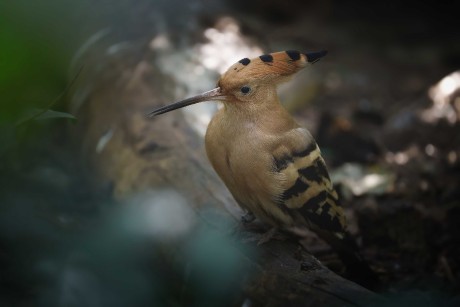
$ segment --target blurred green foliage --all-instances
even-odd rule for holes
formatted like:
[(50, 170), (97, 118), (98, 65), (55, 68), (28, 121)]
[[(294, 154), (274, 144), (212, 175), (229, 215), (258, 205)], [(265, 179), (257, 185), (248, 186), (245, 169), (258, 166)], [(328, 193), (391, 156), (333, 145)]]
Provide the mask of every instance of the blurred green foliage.
[[(45, 128), (47, 123), (40, 125), (32, 124), (32, 128), (27, 129), (31, 120), (59, 118), (75, 118), (64, 112), (65, 107), (62, 99), (55, 99), (63, 92), (68, 80), (68, 66), (73, 54), (86, 34), (79, 27), (79, 15), (91, 13), (84, 9), (86, 1), (77, 2), (48, 0), (30, 1), (19, 0), (17, 1), (0, 1), (0, 158), (13, 147), (22, 146), (26, 140), (40, 139), (39, 133)], [(89, 30), (92, 18), (88, 18), (87, 28)], [(48, 110), (51, 106), (58, 110)], [(27, 124), (20, 127), (19, 124)]]
[(68, 13), (64, 10), (65, 0), (61, 4), (57, 1), (23, 1), (1, 1), (0, 6), (0, 88), (1, 106), (0, 121), (14, 121), (26, 108), (45, 106), (61, 92), (66, 82), (67, 65), (71, 56), (71, 45), (75, 46), (72, 23), (66, 20)]

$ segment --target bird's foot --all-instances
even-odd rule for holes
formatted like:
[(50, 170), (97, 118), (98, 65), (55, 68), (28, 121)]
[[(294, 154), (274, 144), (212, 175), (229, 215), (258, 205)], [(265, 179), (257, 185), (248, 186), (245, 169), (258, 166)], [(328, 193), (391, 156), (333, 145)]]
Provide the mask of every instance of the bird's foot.
[(278, 228), (274, 227), (272, 228), (263, 234), (261, 236), (257, 244), (257, 245), (261, 245), (268, 242), (273, 239), (283, 241), (287, 238), (283, 234), (278, 231)]
[(312, 234), (303, 237), (299, 240), (299, 244), (307, 251), (312, 254), (316, 255), (320, 255), (327, 254), (331, 252), (331, 247), (324, 242), (323, 240), (319, 239), (316, 235)]
[[(264, 225), (258, 225), (257, 228), (252, 224), (250, 224), (252, 229), (254, 227), (255, 229), (258, 233), (253, 232), (255, 231), (250, 231), (251, 233), (246, 232), (247, 237), (243, 239), (244, 243), (257, 241), (257, 245), (261, 245), (270, 241), (273, 239), (282, 241), (286, 240), (287, 237), (278, 231), (278, 229), (274, 227), (269, 229), (267, 232), (266, 228), (261, 227)], [(261, 230), (266, 230), (262, 233)]]
[(245, 215), (241, 216), (241, 220), (243, 224), (247, 224), (250, 223), (255, 220), (255, 215), (251, 212), (247, 212)]

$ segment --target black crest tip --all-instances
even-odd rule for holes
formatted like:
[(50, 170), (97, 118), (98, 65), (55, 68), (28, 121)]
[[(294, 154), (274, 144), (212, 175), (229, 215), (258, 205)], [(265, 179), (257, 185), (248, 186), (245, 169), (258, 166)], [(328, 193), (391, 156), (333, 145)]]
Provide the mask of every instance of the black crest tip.
[(288, 50), (284, 52), (286, 52), (286, 53), (292, 61), (296, 61), (300, 59), (300, 52), (299, 52), (295, 50)]
[(329, 52), (325, 50), (321, 50), (323, 51), (315, 52), (305, 53), (308, 62), (313, 64), (314, 63), (318, 61), (328, 53)]
[(273, 62), (273, 56), (270, 54), (265, 54), (258, 57), (262, 60), (262, 61), (266, 63), (270, 63)]
[(247, 66), (251, 61), (249, 60), (251, 59), (245, 58), (242, 59), (238, 62), (242, 64), (245, 66)]

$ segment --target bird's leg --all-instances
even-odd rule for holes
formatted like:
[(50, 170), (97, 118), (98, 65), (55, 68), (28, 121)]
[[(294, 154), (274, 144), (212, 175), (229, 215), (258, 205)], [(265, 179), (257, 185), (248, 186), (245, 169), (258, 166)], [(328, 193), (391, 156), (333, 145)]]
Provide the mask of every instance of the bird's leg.
[(276, 227), (273, 227), (270, 229), (261, 236), (257, 244), (257, 245), (261, 245), (268, 242), (273, 239), (282, 240), (284, 241), (287, 238), (277, 230), (280, 230)]
[(248, 211), (247, 213), (242, 216), (241, 215), (241, 220), (243, 224), (247, 224), (250, 223), (255, 220), (255, 216), (252, 212)]
[(300, 238), (299, 243), (306, 251), (315, 255), (319, 255), (323, 254), (328, 253), (331, 251), (331, 247), (325, 243), (325, 241), (318, 238), (318, 236), (313, 233), (309, 233), (305, 235), (304, 235)]

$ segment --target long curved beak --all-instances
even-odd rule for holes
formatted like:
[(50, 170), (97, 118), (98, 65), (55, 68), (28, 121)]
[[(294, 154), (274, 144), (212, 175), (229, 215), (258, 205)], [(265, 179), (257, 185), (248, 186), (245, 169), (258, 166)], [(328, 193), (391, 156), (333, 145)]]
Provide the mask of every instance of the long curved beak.
[(216, 100), (221, 100), (225, 99), (225, 95), (222, 94), (220, 87), (218, 87), (211, 90), (195, 96), (164, 106), (152, 111), (146, 114), (149, 118), (172, 111), (181, 108), (194, 104), (205, 101)]

